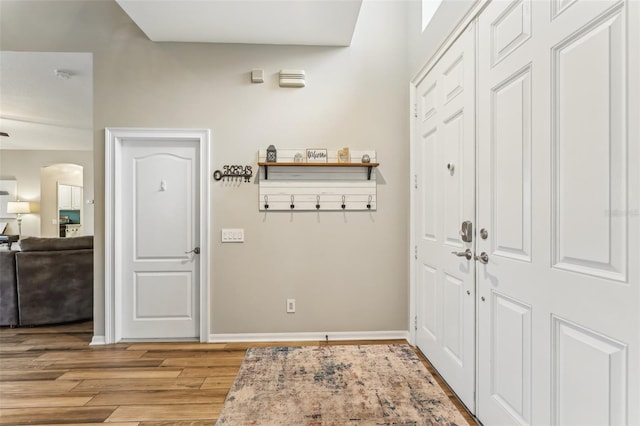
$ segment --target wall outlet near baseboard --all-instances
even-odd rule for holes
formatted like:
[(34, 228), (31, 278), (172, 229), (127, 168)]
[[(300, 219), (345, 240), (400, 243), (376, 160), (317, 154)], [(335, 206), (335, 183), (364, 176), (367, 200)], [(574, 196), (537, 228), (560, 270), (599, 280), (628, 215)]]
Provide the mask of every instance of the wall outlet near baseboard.
[(296, 303), (295, 299), (287, 299), (286, 310), (287, 313), (295, 313), (296, 311)]

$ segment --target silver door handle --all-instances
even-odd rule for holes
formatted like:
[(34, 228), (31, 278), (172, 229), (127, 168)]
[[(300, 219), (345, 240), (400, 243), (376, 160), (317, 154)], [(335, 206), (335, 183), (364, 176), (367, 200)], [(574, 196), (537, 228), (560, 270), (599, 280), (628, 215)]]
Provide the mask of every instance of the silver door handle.
[(488, 263), (489, 257), (487, 253), (486, 252), (482, 252), (480, 255), (476, 255), (475, 257), (475, 261), (476, 260), (483, 264), (487, 264)]
[(199, 247), (195, 247), (195, 248), (189, 251), (185, 252), (185, 254), (193, 253), (196, 254), (200, 254), (200, 249)]
[(454, 252), (456, 251), (450, 252), (453, 254), (459, 257), (464, 257), (468, 260), (471, 260), (473, 256), (471, 250), (469, 249), (467, 249), (463, 252)]

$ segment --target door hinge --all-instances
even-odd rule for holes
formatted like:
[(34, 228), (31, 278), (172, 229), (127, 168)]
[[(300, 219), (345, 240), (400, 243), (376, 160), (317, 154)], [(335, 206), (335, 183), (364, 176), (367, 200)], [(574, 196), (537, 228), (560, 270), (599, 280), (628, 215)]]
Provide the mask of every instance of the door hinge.
[(418, 331), (417, 330), (418, 328), (418, 323), (417, 314), (414, 318), (414, 330)]
[(418, 175), (416, 174), (414, 174), (414, 188), (417, 189), (418, 189)]
[(418, 258), (418, 247), (416, 244), (414, 247), (414, 257), (416, 261)]
[(417, 103), (414, 103), (413, 107), (413, 112), (414, 118), (417, 118), (418, 116), (417, 107)]

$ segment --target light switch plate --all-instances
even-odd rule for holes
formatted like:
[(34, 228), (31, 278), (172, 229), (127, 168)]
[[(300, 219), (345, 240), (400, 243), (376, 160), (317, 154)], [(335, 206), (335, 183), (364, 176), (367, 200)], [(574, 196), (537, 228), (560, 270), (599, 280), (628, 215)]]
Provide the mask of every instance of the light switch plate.
[(224, 243), (232, 242), (236, 243), (240, 243), (244, 242), (244, 229), (238, 229), (240, 228), (232, 229), (226, 228), (221, 230), (221, 241)]

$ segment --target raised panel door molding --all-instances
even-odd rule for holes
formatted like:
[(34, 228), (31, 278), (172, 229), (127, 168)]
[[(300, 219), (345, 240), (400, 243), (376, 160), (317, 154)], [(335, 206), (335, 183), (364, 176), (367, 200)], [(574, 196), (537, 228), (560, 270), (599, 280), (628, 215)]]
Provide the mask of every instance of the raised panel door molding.
[(531, 79), (531, 63), (512, 75), (491, 90), (491, 185), (494, 196), (493, 203), (493, 228), (495, 233), (493, 241), (493, 254), (526, 261), (531, 261), (531, 217), (532, 213), (531, 192), (532, 181), (531, 174), (531, 116), (532, 112)]
[(516, 50), (531, 37), (531, 9), (530, 0), (515, 0), (491, 25), (491, 52), (492, 66), (496, 65)]
[(491, 349), (490, 382), (491, 396), (504, 410), (512, 416), (515, 424), (531, 424), (532, 392), (532, 371), (531, 362), (532, 340), (532, 311), (531, 306), (508, 296), (492, 291), (491, 331)]
[[(627, 424), (626, 416), (627, 386), (627, 348), (624, 344), (586, 328), (553, 315), (552, 324), (552, 424), (557, 426), (590, 424), (595, 425), (618, 425)], [(584, 394), (584, 389), (590, 391), (587, 398)], [(590, 402), (584, 405), (585, 398)]]
[[(626, 47), (622, 3), (614, 7), (570, 36), (552, 50), (552, 78), (553, 232), (553, 264), (555, 268), (621, 281), (626, 281), (627, 217), (612, 214), (616, 211), (626, 211), (627, 201), (626, 125), (625, 52)], [(588, 187), (588, 197), (583, 195)], [(594, 57), (603, 58), (593, 62)]]

